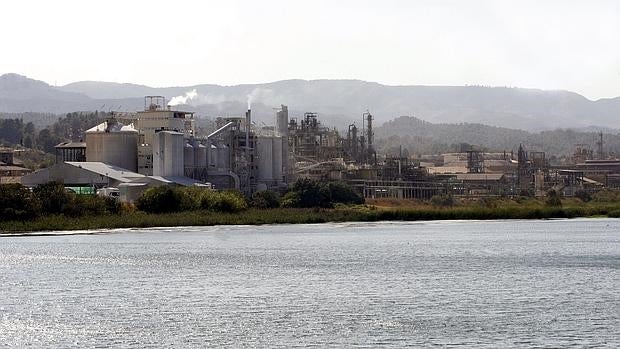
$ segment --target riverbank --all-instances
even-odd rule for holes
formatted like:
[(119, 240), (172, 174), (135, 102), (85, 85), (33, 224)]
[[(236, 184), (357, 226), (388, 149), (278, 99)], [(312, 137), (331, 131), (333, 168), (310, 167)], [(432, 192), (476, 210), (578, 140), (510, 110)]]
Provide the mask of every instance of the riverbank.
[(477, 204), (462, 204), (457, 206), (441, 207), (412, 202), (385, 202), (377, 201), (369, 205), (341, 206), (331, 209), (303, 209), (295, 208), (249, 209), (240, 213), (225, 213), (200, 210), (171, 213), (153, 214), (141, 212), (123, 213), (115, 215), (102, 215), (75, 217), (59, 215), (45, 216), (26, 221), (10, 221), (0, 222), (0, 234), (40, 231), (105, 229), (186, 226), (241, 225), (324, 223), (329, 222), (352, 222), (445, 220), (531, 219), (569, 218), (584, 217), (620, 217), (620, 203), (582, 203), (575, 201), (567, 201), (561, 206), (546, 206), (536, 201), (530, 201), (522, 203), (508, 202), (495, 203), (488, 207)]

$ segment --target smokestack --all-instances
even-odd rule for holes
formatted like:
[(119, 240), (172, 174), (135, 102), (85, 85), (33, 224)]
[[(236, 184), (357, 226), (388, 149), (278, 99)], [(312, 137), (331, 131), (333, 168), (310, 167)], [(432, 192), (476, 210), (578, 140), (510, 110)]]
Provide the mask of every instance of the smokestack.
[(251, 109), (248, 109), (246, 113), (246, 147), (248, 159), (249, 162), (250, 139), (251, 119)]

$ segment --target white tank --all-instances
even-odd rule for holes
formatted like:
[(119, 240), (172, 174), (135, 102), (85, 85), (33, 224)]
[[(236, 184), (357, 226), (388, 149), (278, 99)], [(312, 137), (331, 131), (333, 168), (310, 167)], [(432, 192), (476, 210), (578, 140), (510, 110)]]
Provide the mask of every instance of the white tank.
[(183, 155), (184, 153), (184, 167), (187, 168), (191, 168), (193, 169), (195, 167), (194, 162), (194, 148), (191, 144), (187, 143), (184, 146)]
[(258, 180), (271, 181), (273, 180), (273, 137), (258, 136), (256, 142), (256, 147), (255, 160), (257, 157), (258, 171)]
[(207, 166), (207, 147), (202, 144), (197, 144), (194, 148), (194, 164), (196, 168), (200, 168), (200, 169), (208, 167)]
[(276, 181), (281, 182), (283, 181), (283, 143), (284, 137), (275, 137), (273, 140), (273, 146), (272, 150), (273, 156), (273, 177)]
[(86, 160), (90, 162), (102, 162), (111, 165), (117, 166), (133, 172), (137, 172), (138, 152), (138, 132), (131, 126), (126, 126), (116, 122), (105, 122), (86, 131), (85, 135), (86, 147)]

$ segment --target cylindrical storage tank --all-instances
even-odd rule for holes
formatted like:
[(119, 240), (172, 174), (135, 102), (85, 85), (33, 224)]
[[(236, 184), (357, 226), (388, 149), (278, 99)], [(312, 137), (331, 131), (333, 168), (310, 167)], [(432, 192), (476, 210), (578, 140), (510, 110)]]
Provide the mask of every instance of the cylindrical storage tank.
[(89, 130), (85, 133), (86, 147), (86, 160), (90, 162), (101, 162), (122, 168), (132, 172), (137, 172), (138, 147), (138, 132), (130, 126), (117, 126), (113, 129), (106, 126), (100, 125)]
[(217, 167), (218, 149), (215, 145), (210, 145), (208, 149), (209, 149), (207, 156), (208, 160), (208, 166), (213, 168)]
[(257, 160), (258, 170), (258, 179), (260, 180), (269, 181), (273, 180), (273, 137), (258, 136), (256, 142), (256, 147), (255, 160)]
[(171, 176), (184, 176), (184, 144), (183, 133), (171, 131), (161, 131), (155, 133), (153, 140), (153, 175), (166, 177)]
[(217, 157), (217, 168), (220, 169), (226, 169), (230, 168), (229, 154), (229, 150), (228, 146), (224, 145), (220, 145), (218, 146)]
[(207, 166), (207, 147), (201, 144), (199, 144), (194, 147), (194, 164), (196, 168), (200, 168), (200, 169), (208, 167)]
[(275, 137), (273, 140), (273, 148), (272, 146), (273, 160), (272, 162), (273, 166), (273, 177), (276, 181), (281, 182), (283, 181), (283, 141), (284, 137)]
[(184, 153), (184, 167), (187, 168), (194, 168), (194, 148), (191, 144), (187, 143), (184, 146), (183, 155)]

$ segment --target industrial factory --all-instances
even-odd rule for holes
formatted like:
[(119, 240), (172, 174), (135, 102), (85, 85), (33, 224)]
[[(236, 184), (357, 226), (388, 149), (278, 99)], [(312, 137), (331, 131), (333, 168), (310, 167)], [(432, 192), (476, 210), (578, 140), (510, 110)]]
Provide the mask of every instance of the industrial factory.
[[(289, 109), (284, 105), (277, 109), (273, 126), (258, 126), (252, 119), (252, 111), (248, 108), (243, 116), (216, 118), (213, 131), (207, 135), (196, 136), (194, 113), (172, 109), (163, 96), (146, 96), (143, 110), (133, 113), (119, 113), (86, 131), (82, 141), (61, 143), (56, 146), (56, 165), (22, 176), (21, 183), (31, 187), (53, 180), (60, 181), (76, 192), (97, 192), (119, 197), (122, 201), (135, 201), (148, 187), (164, 185), (199, 186), (217, 189), (236, 189), (248, 196), (257, 191), (268, 190), (283, 192), (298, 178), (346, 181), (367, 198), (429, 199), (438, 194), (449, 194), (461, 196), (479, 196), (520, 195), (525, 192), (542, 197), (551, 188), (569, 197), (581, 189), (594, 191), (605, 186), (614, 187), (620, 179), (620, 162), (593, 158), (593, 153), (582, 146), (575, 151), (577, 165), (569, 167), (550, 167), (544, 152), (529, 152), (521, 146), (517, 152), (488, 153), (472, 148), (463, 152), (416, 158), (405, 156), (401, 153), (396, 156), (379, 155), (375, 149), (372, 113), (368, 112), (362, 114), (359, 123), (353, 123), (343, 131), (323, 125), (317, 113), (307, 112), (297, 117), (289, 117)], [(599, 151), (602, 155), (602, 137)]]

